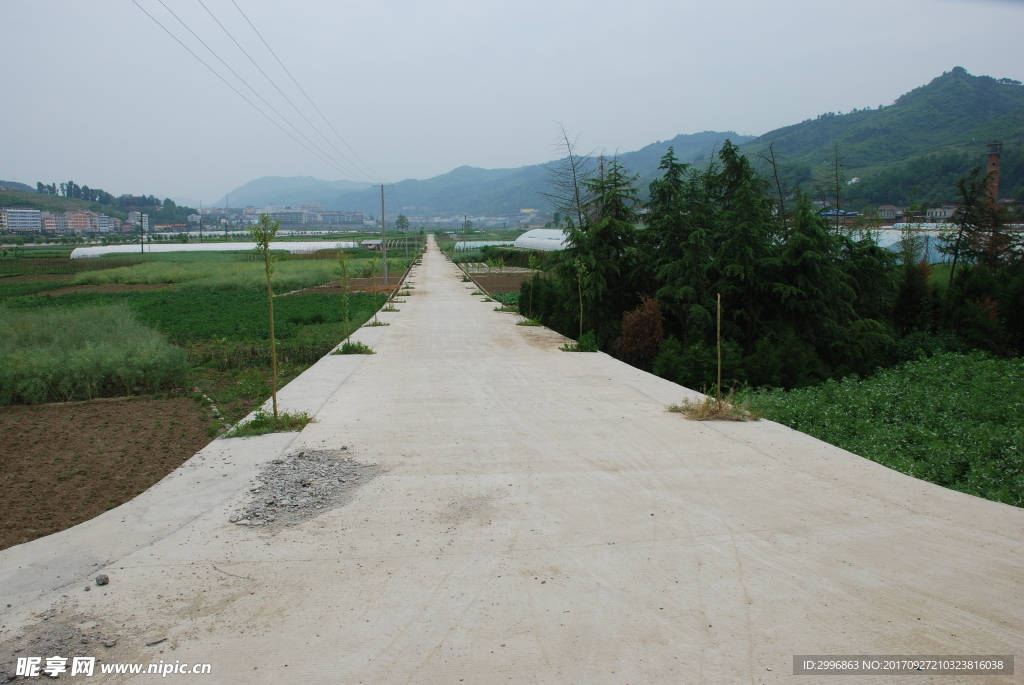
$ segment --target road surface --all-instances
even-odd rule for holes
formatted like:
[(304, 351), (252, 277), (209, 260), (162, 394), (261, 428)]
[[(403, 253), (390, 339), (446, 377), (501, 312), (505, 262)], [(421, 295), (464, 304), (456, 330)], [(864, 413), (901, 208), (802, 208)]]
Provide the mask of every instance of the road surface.
[[(211, 663), (212, 676), (176, 676), (182, 682), (481, 683), (769, 683), (795, 680), (793, 654), (1018, 654), (1024, 632), (1024, 511), (920, 482), (771, 422), (695, 424), (664, 408), (693, 393), (600, 354), (561, 353), (562, 337), (544, 328), (523, 326), (472, 291), (431, 242), (400, 312), (380, 315), (390, 326), (361, 329), (377, 355), (327, 357), (282, 392), (283, 407), (312, 411), (317, 419), (301, 433), (216, 441), (150, 491), (86, 524), (0, 553), (1, 641), (53, 626), (94, 622), (120, 640), (100, 657), (107, 661)], [(343, 506), (328, 508), (294, 526), (262, 528), (233, 525), (228, 517), (246, 502), (261, 463), (304, 449), (341, 449), (379, 471)], [(916, 682), (978, 682), (971, 676), (917, 677)], [(82, 590), (100, 571), (110, 576), (110, 585)], [(815, 684), (855, 680), (816, 675)], [(861, 678), (855, 682), (892, 682), (892, 677)], [(985, 682), (1021, 682), (1008, 675)]]

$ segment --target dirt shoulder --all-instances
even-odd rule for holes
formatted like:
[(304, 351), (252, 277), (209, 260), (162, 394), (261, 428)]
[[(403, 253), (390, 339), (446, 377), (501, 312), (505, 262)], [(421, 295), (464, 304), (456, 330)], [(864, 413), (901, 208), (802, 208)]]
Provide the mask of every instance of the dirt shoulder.
[(165, 399), (135, 397), (28, 406), (0, 407), (0, 486), (4, 494), (5, 514), (0, 529), (0, 550), (77, 525), (129, 500), (153, 485), (210, 442), (208, 417), (202, 406), (188, 396)]

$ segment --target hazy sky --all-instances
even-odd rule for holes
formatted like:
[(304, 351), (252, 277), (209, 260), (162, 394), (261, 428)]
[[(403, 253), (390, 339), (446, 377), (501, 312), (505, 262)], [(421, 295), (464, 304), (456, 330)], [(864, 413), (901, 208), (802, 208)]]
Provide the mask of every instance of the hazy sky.
[[(757, 134), (827, 112), (888, 104), (901, 94), (959, 65), (976, 74), (1024, 79), (1024, 2), (987, 0), (717, 1), (494, 0), (490, 1), (201, 0), (250, 55), (333, 144), (352, 157), (286, 75), (234, 5), (241, 8), (334, 127), (372, 169), (365, 175), (390, 181), (434, 176), (459, 166), (512, 167), (551, 160), (559, 121), (578, 134), (583, 147), (627, 151), (680, 134), (712, 129)], [(241, 183), (266, 175), (351, 178), (305, 150), (247, 104), (129, 0), (1, 0), (0, 178), (28, 183), (71, 180), (116, 193), (141, 193), (214, 200)], [(344, 166), (339, 154), (317, 135), (237, 48), (197, 0), (161, 0), (269, 103)], [(249, 98), (275, 116), (183, 27), (158, 0), (136, 1)]]

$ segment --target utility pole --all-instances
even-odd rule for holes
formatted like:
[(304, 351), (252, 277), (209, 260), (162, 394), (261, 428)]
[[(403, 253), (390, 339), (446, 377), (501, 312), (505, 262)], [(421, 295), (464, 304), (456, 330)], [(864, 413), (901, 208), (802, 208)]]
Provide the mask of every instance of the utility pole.
[(387, 255), (386, 240), (386, 227), (385, 214), (384, 191), (384, 185), (381, 183), (381, 220), (382, 240), (381, 245), (382, 249), (383, 267), (383, 274), (384, 286), (388, 285)]

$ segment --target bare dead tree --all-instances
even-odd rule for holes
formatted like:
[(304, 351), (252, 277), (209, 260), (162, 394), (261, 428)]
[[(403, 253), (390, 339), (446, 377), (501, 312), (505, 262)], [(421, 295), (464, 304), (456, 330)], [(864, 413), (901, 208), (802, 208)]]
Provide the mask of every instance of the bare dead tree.
[(580, 154), (577, 150), (578, 136), (571, 139), (564, 126), (559, 122), (560, 141), (554, 146), (563, 154), (556, 166), (547, 168), (552, 192), (542, 194), (557, 209), (577, 218), (577, 227), (584, 227), (584, 209), (588, 199), (584, 182), (592, 172), (590, 154)]
[(835, 205), (835, 229), (838, 234), (840, 230), (841, 189), (841, 185), (845, 178), (842, 172), (843, 159), (839, 154), (838, 141), (835, 140), (832, 158), (833, 168), (833, 177)]
[(785, 234), (788, 234), (788, 224), (786, 216), (785, 197), (780, 178), (777, 160), (773, 149), (774, 141), (768, 145), (766, 152), (759, 153), (759, 157), (771, 166), (775, 184), (779, 200), (779, 210)]

